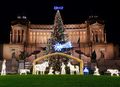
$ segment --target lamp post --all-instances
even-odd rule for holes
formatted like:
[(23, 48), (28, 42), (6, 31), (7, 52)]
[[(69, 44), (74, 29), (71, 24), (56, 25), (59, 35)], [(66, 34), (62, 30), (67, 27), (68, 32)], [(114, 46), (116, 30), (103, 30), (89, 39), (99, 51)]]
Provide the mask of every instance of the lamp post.
[(80, 43), (80, 32), (79, 30), (79, 36), (78, 43), (80, 54), (79, 52), (79, 57), (81, 60), (81, 54)]

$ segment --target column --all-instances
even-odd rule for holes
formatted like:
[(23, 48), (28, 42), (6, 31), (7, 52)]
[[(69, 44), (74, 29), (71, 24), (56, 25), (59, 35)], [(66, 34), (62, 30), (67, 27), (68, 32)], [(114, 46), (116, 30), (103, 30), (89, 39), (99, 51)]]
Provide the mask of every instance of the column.
[(40, 45), (40, 33), (39, 31), (38, 38), (38, 42)]
[(92, 43), (93, 41), (94, 35), (92, 30), (91, 32), (91, 37), (90, 35), (91, 41)]
[(73, 43), (75, 43), (75, 32), (73, 32)]
[(100, 29), (99, 31), (99, 43), (103, 42), (102, 41), (102, 34)]
[(20, 44), (22, 41), (22, 30), (20, 30)]
[(39, 45), (41, 42), (41, 36), (39, 31)]
[(29, 32), (30, 37), (29, 35), (30, 39), (29, 38), (30, 42), (31, 44), (32, 42), (32, 32)]
[(10, 44), (12, 43), (12, 39), (11, 41), (12, 37), (11, 39), (12, 35), (10, 30)]
[(104, 42), (105, 38), (104, 37), (104, 31), (102, 29), (102, 36), (101, 34), (102, 38), (102, 42)]
[(43, 45), (43, 33), (41, 33), (41, 42)]
[(39, 43), (39, 32), (37, 32), (37, 37), (36, 40), (37, 38), (36, 42)]
[(20, 30), (22, 31), (21, 36), (21, 40), (22, 38), (21, 43), (23, 43), (24, 34), (24, 30)]
[(12, 43), (14, 43), (14, 29), (12, 29)]
[(33, 32), (33, 43), (35, 43), (35, 32)]
[(68, 31), (68, 37), (69, 41), (71, 41), (70, 38), (70, 33)]
[(98, 44), (100, 41), (100, 33), (101, 32), (97, 31), (98, 39)]
[(14, 43), (16, 43), (16, 30), (14, 30)]
[(35, 43), (35, 32), (33, 32), (33, 43)]
[[(84, 39), (84, 42), (88, 42), (86, 41), (87, 34), (86, 34), (87, 33), (86, 31), (83, 32), (83, 39)], [(89, 36), (89, 37), (91, 37)], [(89, 39), (90, 39), (90, 38)]]
[(94, 32), (94, 40), (93, 40), (95, 44), (96, 42), (96, 32)]
[(35, 44), (37, 44), (37, 32), (35, 32)]
[(86, 21), (87, 34), (87, 39), (86, 37), (88, 44), (90, 41), (90, 32), (91, 28), (90, 30), (90, 25), (88, 21)]
[(31, 43), (33, 43), (33, 32), (31, 30)]
[(80, 40), (80, 42), (83, 42), (82, 36), (83, 38), (82, 33), (82, 31), (79, 32), (80, 36), (79, 34)]
[(16, 30), (16, 43), (18, 43), (18, 30)]
[(47, 39), (46, 36), (47, 36), (45, 32), (44, 33), (44, 44), (47, 43)]
[(23, 29), (23, 39), (22, 43), (26, 42), (25, 41), (25, 31)]
[(107, 43), (106, 36), (106, 32), (104, 35), (105, 41), (104, 39), (104, 43)]
[(45, 33), (43, 31), (43, 45), (45, 42)]

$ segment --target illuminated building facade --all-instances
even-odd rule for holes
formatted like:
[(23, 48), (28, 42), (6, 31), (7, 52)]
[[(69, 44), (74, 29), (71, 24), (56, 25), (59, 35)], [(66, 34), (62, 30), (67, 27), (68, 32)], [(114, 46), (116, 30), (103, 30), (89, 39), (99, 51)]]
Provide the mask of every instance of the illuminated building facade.
[[(111, 43), (107, 43), (106, 37), (106, 33), (104, 27), (105, 29), (105, 25), (103, 21), (104, 20), (95, 20), (99, 17), (95, 16), (89, 16), (89, 17), (84, 23), (76, 24), (64, 24), (65, 32), (68, 36), (69, 41), (71, 41), (72, 42), (73, 48), (71, 51), (72, 55), (77, 57), (81, 57), (80, 56), (77, 52), (76, 54), (76, 50), (81, 50), (82, 54), (83, 52), (85, 56), (89, 58), (91, 57), (91, 53), (95, 50), (95, 51), (97, 55), (97, 59), (100, 59), (101, 57), (101, 51), (104, 55), (104, 58), (107, 59), (112, 59), (118, 57), (118, 51), (117, 46), (116, 46)], [(11, 56), (11, 50), (15, 49), (14, 50), (16, 54), (16, 56), (18, 56), (20, 51), (22, 50), (28, 51), (26, 52), (31, 53), (36, 50), (41, 50), (41, 48), (43, 48), (47, 46), (47, 42), (50, 37), (51, 37), (51, 33), (53, 30), (53, 25), (47, 24), (49, 25), (39, 24), (33, 24), (25, 17), (27, 16), (19, 16), (18, 15), (17, 20), (12, 21), (11, 24), (10, 40), (10, 44), (4, 44), (3, 49), (3, 57), (9, 59)], [(79, 44), (78, 41), (78, 40), (80, 40)], [(83, 57), (82, 55), (81, 58)]]

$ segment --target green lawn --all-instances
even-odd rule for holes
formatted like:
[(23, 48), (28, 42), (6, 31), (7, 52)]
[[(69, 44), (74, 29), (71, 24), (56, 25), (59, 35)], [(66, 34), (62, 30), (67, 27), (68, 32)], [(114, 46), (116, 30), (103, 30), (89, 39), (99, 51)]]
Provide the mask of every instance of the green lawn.
[(89, 76), (73, 75), (42, 75), (44, 76), (38, 75), (20, 75), (22, 76), (18, 75), (8, 75), (4, 76), (0, 76), (0, 87), (120, 87), (120, 77), (114, 76), (113, 77), (109, 76)]

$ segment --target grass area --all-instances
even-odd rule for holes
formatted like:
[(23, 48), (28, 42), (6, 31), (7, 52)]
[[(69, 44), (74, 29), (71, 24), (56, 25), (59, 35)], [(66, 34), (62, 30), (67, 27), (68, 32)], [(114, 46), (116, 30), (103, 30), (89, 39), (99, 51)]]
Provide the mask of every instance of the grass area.
[(120, 77), (114, 76), (113, 77), (109, 76), (89, 76), (73, 75), (42, 75), (44, 76), (38, 75), (7, 75), (5, 76), (0, 76), (0, 87), (120, 87)]

